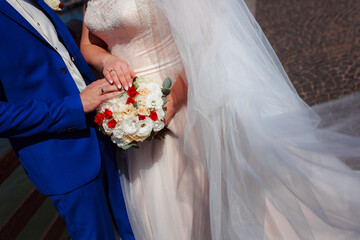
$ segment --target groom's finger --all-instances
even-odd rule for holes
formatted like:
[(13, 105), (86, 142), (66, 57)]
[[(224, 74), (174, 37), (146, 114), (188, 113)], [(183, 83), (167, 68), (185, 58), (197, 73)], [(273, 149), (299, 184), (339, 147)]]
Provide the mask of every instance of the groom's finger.
[(113, 91), (113, 92), (106, 93), (100, 96), (101, 103), (102, 102), (104, 102), (105, 101), (113, 98), (119, 96), (120, 92), (118, 89), (117, 91)]
[(102, 87), (103, 90), (101, 91), (102, 93), (103, 94), (116, 91), (120, 91), (119, 90), (115, 85), (109, 85), (107, 82), (106, 85)]

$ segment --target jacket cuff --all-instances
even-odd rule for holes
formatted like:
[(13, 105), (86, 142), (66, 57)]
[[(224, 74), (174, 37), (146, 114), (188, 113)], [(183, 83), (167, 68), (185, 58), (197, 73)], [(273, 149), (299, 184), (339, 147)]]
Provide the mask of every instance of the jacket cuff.
[(67, 102), (66, 104), (68, 107), (68, 111), (69, 111), (67, 115), (69, 116), (67, 129), (63, 129), (66, 131), (75, 131), (82, 130), (88, 128), (86, 118), (81, 100), (80, 95), (73, 95), (75, 96), (70, 96), (66, 97), (65, 101)]

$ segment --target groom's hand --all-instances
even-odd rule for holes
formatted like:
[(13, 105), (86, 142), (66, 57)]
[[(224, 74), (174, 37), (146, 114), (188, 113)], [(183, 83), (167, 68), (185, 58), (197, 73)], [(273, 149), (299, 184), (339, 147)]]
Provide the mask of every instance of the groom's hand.
[(83, 106), (84, 112), (87, 113), (94, 111), (101, 103), (117, 96), (121, 93), (119, 89), (114, 85), (110, 85), (105, 79), (101, 79), (94, 82), (87, 86), (80, 94), (81, 101)]

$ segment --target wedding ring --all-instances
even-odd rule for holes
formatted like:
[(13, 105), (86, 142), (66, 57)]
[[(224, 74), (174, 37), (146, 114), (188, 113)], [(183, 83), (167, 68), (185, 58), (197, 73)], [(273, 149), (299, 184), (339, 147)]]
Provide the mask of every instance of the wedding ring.
[(101, 90), (101, 94), (105, 94), (103, 93), (105, 92), (103, 88), (99, 89)]

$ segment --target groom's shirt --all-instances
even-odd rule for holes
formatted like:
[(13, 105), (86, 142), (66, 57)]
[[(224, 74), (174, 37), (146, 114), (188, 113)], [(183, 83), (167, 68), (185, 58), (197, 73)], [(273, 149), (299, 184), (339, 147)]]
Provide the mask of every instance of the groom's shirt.
[(39, 9), (34, 4), (31, 0), (6, 0), (9, 4), (23, 16), (41, 35), (61, 56), (77, 86), (80, 92), (86, 87), (85, 81), (77, 68), (73, 62), (73, 58), (70, 57), (69, 53), (63, 44), (59, 39), (57, 32), (54, 26), (48, 17)]

